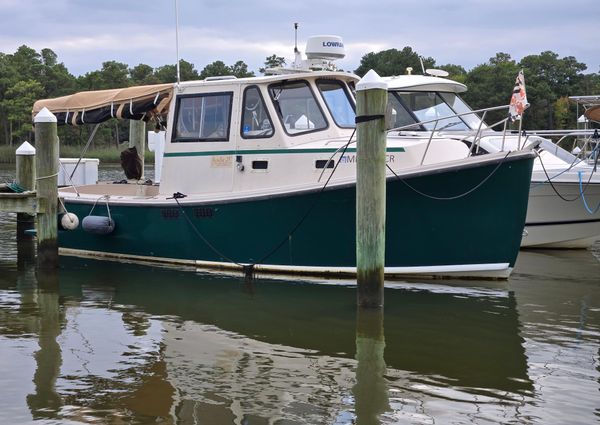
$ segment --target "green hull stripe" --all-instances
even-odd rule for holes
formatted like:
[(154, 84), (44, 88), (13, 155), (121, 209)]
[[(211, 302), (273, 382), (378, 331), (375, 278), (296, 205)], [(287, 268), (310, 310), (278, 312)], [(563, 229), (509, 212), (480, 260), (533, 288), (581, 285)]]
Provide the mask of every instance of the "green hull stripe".
[[(175, 152), (165, 153), (163, 157), (206, 156), (231, 155), (244, 155), (277, 154), (294, 154), (317, 153), (329, 153), (342, 152), (342, 149), (328, 148), (321, 148), (319, 149), (283, 149), (261, 150), (232, 150), (214, 151), (192, 152)], [(388, 148), (387, 152), (405, 152), (404, 148), (400, 147), (398, 148)], [(345, 152), (356, 153), (356, 148), (348, 148)]]

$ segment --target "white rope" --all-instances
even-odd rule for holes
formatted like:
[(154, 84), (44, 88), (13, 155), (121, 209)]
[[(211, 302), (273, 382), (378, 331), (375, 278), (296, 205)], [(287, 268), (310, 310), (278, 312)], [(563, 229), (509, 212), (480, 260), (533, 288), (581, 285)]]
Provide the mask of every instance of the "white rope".
[(98, 198), (95, 201), (92, 207), (92, 208), (88, 214), (89, 217), (92, 213), (97, 204), (101, 199), (105, 199), (106, 203), (106, 206), (109, 220), (112, 220), (109, 205), (109, 203), (108, 203), (110, 195), (103, 195)]
[(59, 165), (62, 169), (65, 176), (66, 176), (70, 183), (70, 185), (73, 189), (78, 197), (80, 196), (79, 192), (78, 192), (76, 187), (72, 180), (71, 176), (69, 174), (64, 166), (64, 164), (63, 163), (59, 161)]
[(58, 176), (58, 172), (54, 173), (55, 174), (39, 177), (36, 178), (36, 181), (39, 180), (50, 178)]

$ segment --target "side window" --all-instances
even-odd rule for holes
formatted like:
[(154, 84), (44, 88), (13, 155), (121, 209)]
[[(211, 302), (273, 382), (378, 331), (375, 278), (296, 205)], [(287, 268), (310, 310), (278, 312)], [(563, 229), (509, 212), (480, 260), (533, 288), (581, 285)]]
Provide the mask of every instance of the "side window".
[(311, 89), (306, 81), (292, 81), (273, 84), (269, 87), (269, 93), (277, 110), (280, 119), (285, 129), (286, 133), (293, 135), (321, 130), (327, 128), (327, 122), (317, 102)]
[(334, 80), (317, 80), (317, 85), (324, 100), (335, 122), (339, 127), (346, 128), (351, 128), (355, 127), (355, 111), (349, 95), (342, 82)]
[(172, 142), (228, 141), (229, 137), (231, 110), (233, 96), (231, 92), (225, 93), (218, 93), (187, 95), (181, 96), (177, 98), (175, 123), (176, 121), (176, 125)]
[(388, 105), (391, 110), (391, 120), (390, 124), (391, 128), (398, 128), (400, 127), (404, 130), (416, 131), (425, 130), (420, 124), (418, 124), (415, 118), (405, 107), (397, 92), (390, 91), (388, 94)]
[(246, 89), (244, 93), (241, 130), (242, 137), (246, 139), (259, 138), (266, 138), (271, 137), (274, 133), (272, 122), (263, 99), (257, 86), (251, 86)]

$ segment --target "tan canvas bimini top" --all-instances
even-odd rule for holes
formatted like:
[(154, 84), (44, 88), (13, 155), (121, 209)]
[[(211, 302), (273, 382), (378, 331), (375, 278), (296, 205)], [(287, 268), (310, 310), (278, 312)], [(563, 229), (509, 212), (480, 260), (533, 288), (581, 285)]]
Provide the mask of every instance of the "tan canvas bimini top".
[(50, 99), (38, 100), (33, 104), (32, 118), (36, 116), (39, 111), (45, 107), (57, 116), (58, 124), (66, 124), (75, 125), (100, 123), (111, 118), (126, 119), (147, 120), (153, 115), (159, 115), (168, 110), (168, 106), (173, 95), (174, 83), (138, 86), (116, 89), (79, 92), (71, 95)]

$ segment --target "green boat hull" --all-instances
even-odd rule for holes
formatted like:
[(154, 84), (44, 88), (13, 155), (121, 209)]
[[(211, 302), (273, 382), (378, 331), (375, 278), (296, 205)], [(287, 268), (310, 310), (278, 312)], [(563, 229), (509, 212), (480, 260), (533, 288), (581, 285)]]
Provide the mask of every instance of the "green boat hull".
[[(284, 266), (333, 268), (356, 267), (355, 220), (356, 189), (354, 184), (325, 190), (279, 194), (257, 199), (236, 201), (192, 203), (184, 199), (172, 200), (172, 205), (132, 205), (109, 204), (110, 214), (116, 225), (112, 233), (105, 235), (88, 233), (79, 226), (76, 230), (59, 232), (59, 243), (62, 248), (83, 252), (92, 252), (149, 259), (155, 258), (227, 263), (245, 263)], [(479, 264), (515, 263), (521, 240), (525, 220), (533, 157), (528, 155), (518, 155), (513, 158), (500, 158), (495, 161), (421, 173), (398, 178), (389, 178), (387, 182), (386, 243), (386, 267), (426, 267)], [(68, 211), (77, 214), (80, 220), (90, 214), (92, 204), (71, 199), (65, 201)], [(107, 207), (99, 201), (92, 211), (94, 215), (108, 215)]]

